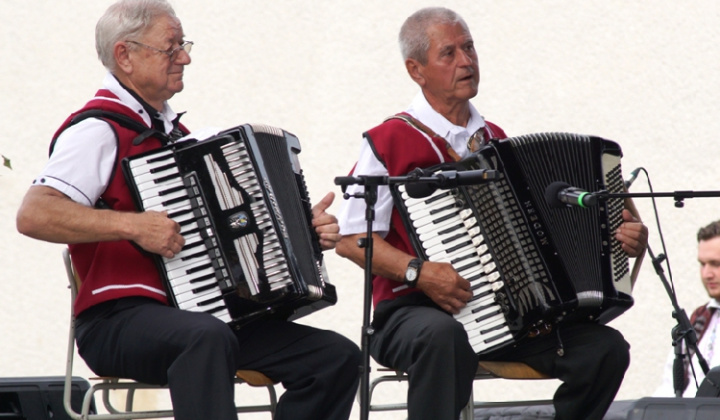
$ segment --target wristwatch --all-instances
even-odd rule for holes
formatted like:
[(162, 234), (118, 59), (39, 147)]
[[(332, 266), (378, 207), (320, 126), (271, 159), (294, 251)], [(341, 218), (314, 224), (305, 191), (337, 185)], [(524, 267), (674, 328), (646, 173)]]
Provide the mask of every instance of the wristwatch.
[(404, 279), (404, 283), (409, 287), (416, 287), (420, 274), (423, 262), (420, 258), (413, 258), (409, 263), (405, 273)]

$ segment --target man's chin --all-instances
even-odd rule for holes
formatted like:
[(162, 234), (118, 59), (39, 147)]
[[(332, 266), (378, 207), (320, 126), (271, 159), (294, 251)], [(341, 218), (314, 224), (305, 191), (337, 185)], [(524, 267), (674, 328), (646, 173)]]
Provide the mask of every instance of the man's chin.
[(469, 100), (475, 97), (478, 93), (478, 87), (472, 88), (473, 87), (469, 87), (465, 89), (461, 89), (459, 93), (458, 91), (458, 96), (464, 99)]

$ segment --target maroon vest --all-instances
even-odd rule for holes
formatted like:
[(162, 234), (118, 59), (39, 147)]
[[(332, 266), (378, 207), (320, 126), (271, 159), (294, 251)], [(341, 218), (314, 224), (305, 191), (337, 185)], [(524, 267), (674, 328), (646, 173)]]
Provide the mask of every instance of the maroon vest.
[[(400, 119), (389, 119), (382, 124), (368, 131), (364, 135), (378, 160), (386, 167), (390, 176), (403, 176), (417, 168), (424, 168), (441, 163), (454, 161), (447, 152), (447, 141), (440, 137), (432, 137), (432, 142), (438, 149), (433, 148), (427, 137), (415, 128)], [(392, 246), (411, 255), (415, 255), (409, 237), (397, 208), (393, 207), (389, 231), (385, 239)], [(405, 288), (398, 291), (392, 289), (399, 287), (401, 283), (376, 275), (373, 280), (373, 301), (375, 305), (384, 300), (393, 299), (418, 290), (414, 288)], [(504, 131), (494, 124), (486, 122), (494, 138), (506, 138)], [(441, 152), (442, 160), (438, 156), (437, 150)]]
[[(695, 309), (690, 318), (690, 322), (696, 334), (697, 342), (699, 343), (706, 331), (708, 324), (716, 309), (714, 308), (709, 308), (708, 305), (704, 305)], [(688, 349), (688, 357), (683, 359), (685, 375), (685, 379), (683, 387), (683, 390), (687, 389), (691, 379), (689, 367), (689, 360), (695, 353), (694, 349)]]
[[(141, 251), (129, 241), (112, 241), (75, 244), (69, 245), (73, 263), (82, 282), (75, 304), (74, 309), (76, 316), (89, 307), (108, 300), (131, 296), (146, 296), (167, 304), (164, 286), (152, 258), (146, 253)], [(51, 146), (51, 152), (57, 138), (62, 132), (77, 121), (76, 117), (89, 110), (103, 110), (139, 122), (142, 126), (123, 124), (112, 118), (101, 118), (109, 123), (116, 135), (117, 153), (113, 171), (108, 186), (101, 196), (103, 206), (115, 211), (137, 211), (120, 166), (123, 158), (156, 149), (163, 145), (158, 136), (151, 135), (138, 145), (133, 144), (133, 140), (140, 134), (139, 129), (151, 130), (138, 115), (125, 106), (117, 102), (118, 98), (108, 90), (102, 89), (82, 109), (70, 115), (55, 133)], [(188, 133), (187, 128), (180, 126), (181, 132)]]

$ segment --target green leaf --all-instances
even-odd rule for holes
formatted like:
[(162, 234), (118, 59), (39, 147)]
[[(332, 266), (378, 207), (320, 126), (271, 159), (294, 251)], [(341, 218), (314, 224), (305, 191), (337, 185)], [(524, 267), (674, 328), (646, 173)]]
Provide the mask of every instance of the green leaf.
[(11, 163), (10, 159), (4, 156), (5, 155), (0, 155), (1, 158), (2, 156), (3, 166), (4, 166), (10, 169), (12, 169)]

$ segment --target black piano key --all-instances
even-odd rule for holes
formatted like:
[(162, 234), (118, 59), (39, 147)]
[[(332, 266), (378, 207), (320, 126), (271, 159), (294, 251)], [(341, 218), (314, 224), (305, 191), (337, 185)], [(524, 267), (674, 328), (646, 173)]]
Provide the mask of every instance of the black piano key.
[(469, 245), (472, 245), (472, 240), (467, 240), (469, 241), (462, 242), (454, 246), (447, 249), (446, 252), (447, 253), (449, 254), (453, 252), (463, 248)]
[(477, 253), (472, 252), (471, 253), (465, 254), (458, 257), (450, 261), (450, 263), (454, 266), (456, 264), (468, 259), (477, 257)]
[(507, 323), (501, 323), (492, 327), (483, 329), (480, 330), (480, 333), (484, 335), (484, 334), (491, 333), (491, 332), (505, 328), (507, 325)]
[(468, 237), (468, 235), (464, 233), (460, 233), (453, 236), (446, 238), (441, 241), (441, 243), (446, 244), (465, 237)]
[(191, 290), (195, 294), (204, 292), (209, 290), (216, 289), (218, 288), (217, 284), (212, 284), (204, 285)]
[(174, 162), (169, 164), (156, 167), (157, 168), (150, 169), (149, 173), (155, 173), (165, 171), (165, 170), (177, 168), (177, 166)]
[(181, 185), (162, 190), (157, 193), (158, 196), (161, 196), (173, 193), (179, 191), (183, 191), (187, 189), (183, 186)]
[(491, 343), (494, 341), (496, 341), (502, 338), (506, 338), (507, 337), (507, 333), (503, 333), (493, 336), (489, 337), (483, 340), (485, 344), (486, 343)]
[(156, 162), (160, 162), (166, 160), (174, 159), (171, 155), (163, 154), (159, 154), (158, 156), (147, 158), (149, 159), (145, 160), (145, 164), (151, 164)]
[(182, 249), (183, 251), (186, 250), (200, 246), (203, 246), (204, 244), (205, 243), (201, 240), (202, 241), (197, 241), (185, 244)]
[(474, 313), (478, 313), (487, 309), (490, 309), (497, 306), (495, 303), (490, 303), (492, 304), (487, 304), (477, 308), (475, 308), (470, 312)]
[(173, 199), (162, 202), (163, 207), (167, 207), (173, 204), (180, 203), (186, 201), (187, 201), (187, 197), (178, 197)]
[[(481, 293), (477, 295), (472, 297), (469, 302), (473, 302), (477, 300), (485, 298), (491, 295), (494, 295), (494, 292), (492, 290), (488, 290), (486, 291)], [(478, 286), (471, 288), (474, 289), (477, 287), (481, 287), (479, 284)]]
[(439, 213), (443, 211), (453, 209), (456, 207), (454, 203), (453, 203), (446, 205), (446, 206), (431, 210), (427, 213), (431, 215)]
[(212, 279), (216, 278), (214, 273), (210, 273), (212, 274), (207, 274), (190, 280), (189, 283), (195, 283)]
[(219, 296), (213, 297), (204, 301), (198, 302), (196, 306), (200, 307), (210, 305), (219, 301), (222, 300), (222, 295), (217, 295)]
[(493, 311), (483, 316), (479, 317), (475, 319), (475, 322), (479, 323), (483, 321), (493, 317), (501, 313), (501, 310), (499, 309), (495, 310), (497, 311)]
[(432, 223), (435, 224), (439, 224), (447, 220), (458, 216), (454, 213), (450, 213), (446, 215), (433, 220)]
[(212, 267), (212, 265), (211, 263), (207, 263), (187, 270), (186, 273), (187, 275), (192, 274), (199, 271)]
[(429, 205), (430, 204), (441, 199), (446, 197), (451, 194), (450, 190), (446, 190), (445, 192), (429, 198), (430, 199), (425, 200), (424, 203)]
[(199, 251), (201, 252), (197, 252), (193, 254), (185, 256), (186, 257), (181, 258), (181, 260), (185, 261), (196, 258), (206, 256), (208, 251), (204, 250)]
[(458, 224), (453, 225), (445, 229), (441, 230), (436, 233), (438, 235), (443, 235), (448, 234), (455, 230), (459, 229), (464, 226), (463, 225), (462, 223), (458, 223)]
[(157, 178), (152, 181), (156, 184), (158, 184), (169, 181), (175, 178), (177, 178), (181, 176), (178, 172), (177, 174), (172, 174)]
[(481, 263), (478, 259), (478, 261), (473, 262), (464, 266), (456, 268), (456, 271), (459, 272), (463, 272), (467, 270), (476, 266), (481, 265)]
[[(193, 209), (187, 208), (185, 209), (179, 209), (168, 213), (168, 218), (174, 219), (175, 218), (184, 214), (191, 213)], [(184, 223), (191, 223), (193, 219), (189, 219), (180, 223), (181, 225)]]

